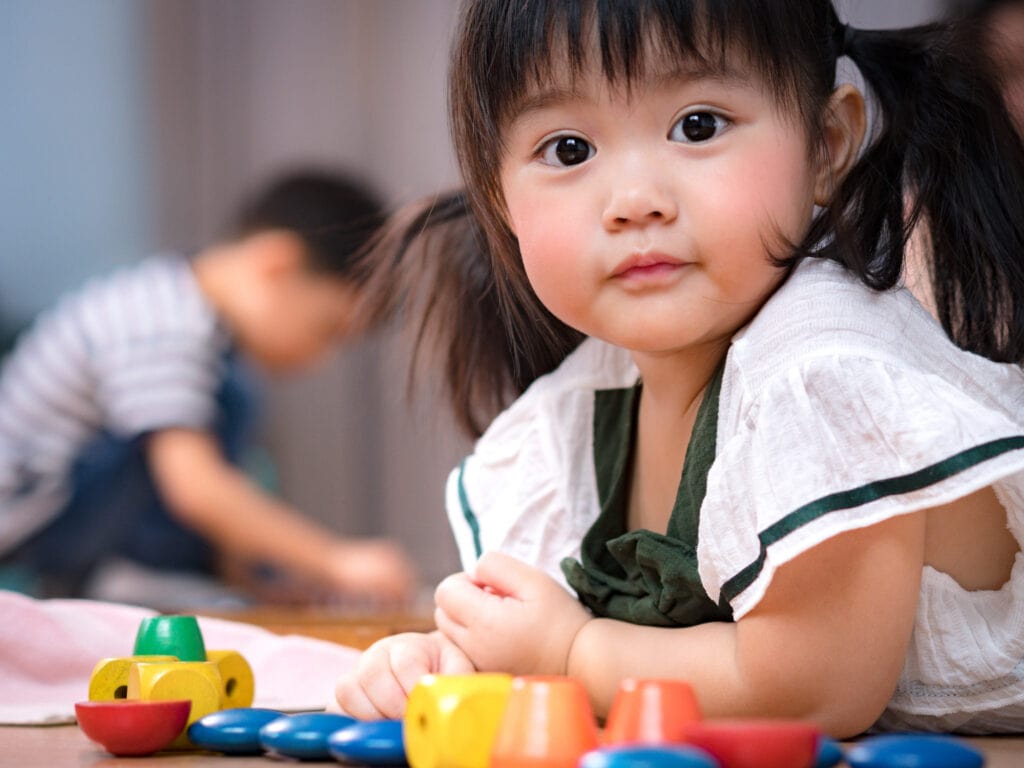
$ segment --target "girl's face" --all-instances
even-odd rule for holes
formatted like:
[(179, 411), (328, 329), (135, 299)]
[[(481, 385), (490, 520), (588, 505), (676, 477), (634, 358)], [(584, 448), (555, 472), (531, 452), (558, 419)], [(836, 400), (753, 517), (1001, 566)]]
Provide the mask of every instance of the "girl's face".
[(769, 255), (786, 256), (786, 243), (800, 243), (809, 226), (815, 201), (816, 165), (811, 159), (804, 130), (780, 115), (771, 96), (750, 78), (679, 73), (637, 81), (628, 93), (592, 71), (576, 79), (576, 88), (557, 82), (534, 89), (504, 135), (506, 146), (500, 175), (510, 226), (517, 238), (527, 276), (541, 301), (563, 322), (583, 332), (640, 353), (663, 355), (707, 345), (720, 348), (751, 318), (783, 278), (783, 272), (772, 264)]

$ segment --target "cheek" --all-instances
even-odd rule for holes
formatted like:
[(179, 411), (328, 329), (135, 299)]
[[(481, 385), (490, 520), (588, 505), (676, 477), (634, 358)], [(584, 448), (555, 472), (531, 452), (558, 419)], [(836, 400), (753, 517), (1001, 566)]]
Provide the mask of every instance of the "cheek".
[(579, 216), (575, 215), (570, 206), (532, 199), (517, 206), (510, 216), (516, 234), (525, 271), (532, 287), (540, 299), (554, 314), (565, 319), (566, 310), (574, 305), (571, 288), (578, 278), (582, 266), (580, 259), (586, 240)]
[(730, 221), (729, 226), (719, 229), (725, 238), (744, 241), (745, 249), (754, 249), (763, 254), (765, 242), (772, 248), (784, 247), (787, 242), (799, 243), (803, 238), (813, 214), (814, 189), (814, 174), (801, 146), (795, 148), (780, 146), (776, 152), (764, 153), (756, 164), (747, 164), (733, 174), (731, 181), (717, 186), (723, 193), (718, 206), (723, 213), (721, 220)]

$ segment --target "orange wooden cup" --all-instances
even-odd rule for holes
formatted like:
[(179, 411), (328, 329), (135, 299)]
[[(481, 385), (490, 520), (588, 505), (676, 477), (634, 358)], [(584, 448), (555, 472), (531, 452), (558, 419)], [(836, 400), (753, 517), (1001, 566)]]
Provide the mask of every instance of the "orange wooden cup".
[(514, 678), (505, 713), (498, 730), (491, 756), (490, 768), (576, 768), (582, 755), (598, 746), (598, 733), (595, 719), (585, 690), (580, 682), (574, 678), (555, 676), (526, 676)]
[(630, 679), (622, 680), (611, 706), (604, 733), (604, 742), (608, 745), (638, 743), (645, 744), (682, 743), (685, 726), (702, 720), (700, 708), (691, 686), (682, 680), (652, 679)]

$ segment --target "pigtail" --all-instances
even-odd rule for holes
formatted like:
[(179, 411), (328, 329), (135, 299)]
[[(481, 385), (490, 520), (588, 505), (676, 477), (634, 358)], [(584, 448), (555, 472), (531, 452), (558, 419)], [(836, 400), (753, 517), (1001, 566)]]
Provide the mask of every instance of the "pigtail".
[(817, 221), (804, 245), (817, 244), (817, 254), (843, 262), (873, 288), (893, 288), (901, 278), (906, 246), (916, 227), (923, 226), (930, 242), (930, 270), (939, 319), (950, 337), (962, 347), (996, 361), (1024, 362), (1024, 148), (969, 27), (950, 25), (931, 25), (911, 29), (871, 31), (837, 27), (836, 44), (859, 68), (876, 97), (880, 112), (880, 131), (843, 182), (824, 216)]
[(535, 312), (500, 289), (482, 231), (461, 190), (412, 204), (394, 215), (362, 255), (367, 287), (362, 308), (371, 326), (394, 320), (413, 334), (413, 351), (409, 382), (411, 394), (420, 372), (440, 359), (445, 390), (460, 428), (472, 437), (479, 437), (492, 419), (536, 378), (554, 368), (579, 341), (578, 333), (557, 338), (553, 343), (528, 346), (515, 333)]

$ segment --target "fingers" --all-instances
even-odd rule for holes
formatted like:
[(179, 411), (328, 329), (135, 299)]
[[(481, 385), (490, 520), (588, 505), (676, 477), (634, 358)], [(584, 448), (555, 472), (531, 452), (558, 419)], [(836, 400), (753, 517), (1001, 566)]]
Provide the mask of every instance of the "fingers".
[(376, 643), (363, 654), (356, 670), (339, 678), (335, 692), (339, 706), (347, 713), (356, 718), (369, 720), (401, 718), (404, 714), (409, 693), (422, 675), (432, 672), (439, 664), (434, 661), (430, 646), (435, 640), (429, 636), (410, 633), (387, 638)]
[(369, 539), (341, 540), (334, 548), (329, 568), (329, 581), (343, 593), (354, 593), (389, 601), (400, 601), (408, 599), (412, 595), (416, 582), (415, 570), (405, 553), (396, 545), (386, 540)]
[(445, 620), (464, 627), (477, 605), (478, 598), (482, 593), (479, 587), (470, 580), (466, 573), (458, 573), (447, 577), (440, 582), (435, 590), (435, 621), (440, 613), (445, 614)]
[(473, 581), (479, 585), (487, 587), (499, 594), (511, 596), (520, 596), (525, 586), (529, 584), (530, 578), (538, 572), (535, 568), (509, 555), (496, 551), (490, 551), (483, 554), (477, 563), (472, 575)]
[(461, 646), (464, 642), (466, 627), (451, 618), (448, 613), (438, 606), (434, 612), (434, 620), (437, 628), (443, 636), (453, 643)]
[(477, 671), (474, 665), (468, 657), (462, 650), (452, 643), (448, 642), (443, 647), (440, 655), (438, 672), (441, 674), (470, 674)]

